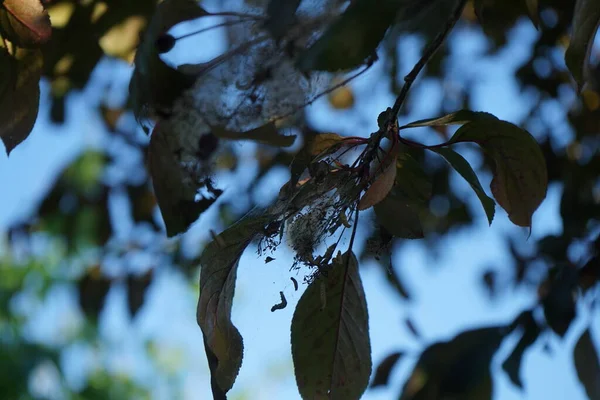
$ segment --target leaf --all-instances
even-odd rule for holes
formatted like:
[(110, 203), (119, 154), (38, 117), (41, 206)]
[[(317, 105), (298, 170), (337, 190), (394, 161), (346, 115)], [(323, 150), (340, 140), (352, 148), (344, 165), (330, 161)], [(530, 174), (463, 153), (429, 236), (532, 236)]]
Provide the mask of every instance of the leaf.
[(35, 48), (46, 42), (50, 39), (52, 31), (50, 20), (48, 13), (40, 0), (5, 0), (0, 3), (0, 34), (17, 46), (25, 48)]
[(211, 129), (213, 134), (218, 137), (231, 140), (251, 140), (274, 146), (283, 147), (289, 147), (294, 143), (296, 136), (294, 135), (283, 135), (279, 133), (273, 121), (266, 124), (246, 132), (239, 132), (231, 131), (221, 127), (212, 127)]
[(102, 310), (105, 302), (106, 297), (110, 289), (111, 284), (111, 280), (101, 275), (100, 267), (94, 267), (87, 274), (80, 279), (78, 283), (79, 305), (86, 315), (93, 320), (97, 320), (99, 314)]
[(483, 12), (485, 0), (474, 0), (474, 1), (473, 5), (475, 14), (481, 25), (483, 25)]
[(159, 55), (159, 50), (156, 43), (169, 29), (178, 23), (209, 15), (195, 0), (166, 0), (158, 5), (138, 48), (134, 61), (135, 69), (129, 85), (129, 89), (134, 113), (138, 119), (146, 117), (153, 112), (163, 114), (169, 112), (174, 102), (184, 91), (192, 86), (196, 79), (196, 75), (190, 75), (172, 68), (162, 61)]
[(432, 184), (429, 177), (423, 169), (420, 163), (407, 151), (399, 152), (396, 162), (397, 169), (395, 190), (401, 198), (403, 198), (408, 204), (419, 205), (425, 204), (430, 200), (432, 192)]
[[(347, 253), (334, 259), (333, 266), (326, 277), (322, 275), (310, 284), (300, 299), (293, 316), (291, 330), (292, 353), (297, 383), (302, 399), (359, 399), (367, 387), (371, 371), (371, 348), (369, 338), (367, 306), (358, 268), (358, 263), (353, 253)], [(322, 309), (320, 289), (325, 284), (326, 307)]]
[(231, 320), (231, 312), (238, 266), (242, 254), (251, 241), (259, 236), (270, 220), (269, 216), (260, 215), (244, 218), (220, 234), (210, 243), (204, 249), (200, 257), (201, 272), (200, 279), (200, 293), (197, 310), (197, 320), (203, 334), (205, 348), (211, 372), (211, 384), (214, 398), (224, 398), (226, 392), (230, 390), (234, 383), (242, 363), (243, 351), (243, 344), (241, 335)]
[(560, 337), (564, 337), (568, 329), (576, 316), (576, 287), (579, 279), (578, 272), (575, 268), (567, 265), (563, 265), (551, 270), (551, 275), (542, 285), (539, 290), (545, 318), (549, 327)]
[(296, 12), (302, 0), (270, 0), (267, 9), (267, 20), (265, 24), (265, 29), (271, 33), (271, 34), (276, 40), (280, 40), (286, 33), (288, 28), (293, 25), (296, 19)]
[(419, 217), (416, 211), (393, 192), (373, 207), (378, 221), (391, 235), (401, 238), (412, 239), (417, 239), (425, 237), (423, 231)]
[(291, 177), (290, 181), (293, 188), (296, 185), (300, 177), (305, 170), (312, 162), (316, 162), (337, 150), (343, 139), (343, 137), (337, 134), (331, 133), (318, 133), (310, 132), (305, 135), (305, 142), (301, 150), (295, 156), (290, 167)]
[(532, 22), (536, 28), (537, 29), (539, 29), (540, 22), (539, 19), (539, 7), (538, 0), (525, 0), (529, 17)]
[(592, 400), (600, 399), (600, 363), (598, 353), (593, 343), (589, 328), (586, 329), (578, 340), (574, 348), (573, 356), (575, 366), (579, 380), (583, 385), (589, 399)]
[(386, 357), (379, 365), (376, 370), (375, 375), (371, 383), (370, 387), (373, 388), (381, 386), (385, 386), (388, 384), (389, 378), (391, 371), (396, 364), (398, 360), (402, 357), (403, 353), (399, 352), (394, 352)]
[(167, 235), (171, 237), (187, 230), (190, 225), (198, 219), (199, 215), (208, 209), (218, 198), (223, 191), (207, 186), (206, 188), (212, 197), (202, 197), (197, 200), (199, 186), (188, 183), (181, 169), (178, 161), (169, 144), (170, 134), (169, 130), (170, 126), (168, 121), (162, 121), (155, 127), (150, 139), (150, 144), (148, 149), (149, 169), (156, 198), (167, 229)]
[[(43, 64), (42, 56), (39, 50), (20, 52), (23, 56), (17, 60), (9, 60), (14, 65), (9, 71), (10, 79), (0, 98), (0, 136), (5, 146), (8, 155), (18, 145), (28, 137), (35, 123), (38, 114), (40, 90), (39, 85)], [(0, 48), (0, 53), (5, 64), (7, 54), (4, 49)]]
[(520, 375), (520, 369), (524, 352), (533, 344), (534, 344), (541, 332), (541, 329), (536, 322), (531, 312), (529, 311), (523, 315), (521, 324), (523, 325), (523, 334), (519, 341), (508, 358), (502, 363), (502, 369), (506, 372), (513, 383), (520, 388), (524, 388), (522, 382)]
[(584, 293), (597, 284), (600, 279), (600, 255), (593, 257), (579, 270), (579, 285)]
[(384, 199), (388, 194), (394, 185), (397, 171), (395, 158), (380, 176), (378, 176), (365, 193), (358, 203), (358, 209), (363, 210), (367, 209), (375, 205)]
[(578, 85), (579, 91), (581, 91), (589, 72), (589, 61), (594, 40), (596, 33), (600, 24), (600, 6), (597, 0), (577, 0), (575, 7), (572, 25), (572, 33), (570, 42), (565, 54), (565, 61), (568, 68)]
[(434, 126), (462, 124), (469, 122), (487, 120), (499, 120), (494, 115), (486, 112), (479, 112), (467, 110), (459, 110), (459, 111), (440, 117), (420, 120), (410, 123), (399, 128), (399, 129), (403, 129), (417, 127)]
[(366, 59), (376, 55), (376, 50), (389, 27), (394, 21), (398, 9), (403, 3), (396, 0), (387, 0), (376, 2), (369, 0), (358, 0), (351, 3), (340, 17), (331, 24), (317, 41), (300, 55), (298, 61), (298, 68), (303, 71), (335, 71), (352, 69), (364, 63)]
[(132, 318), (134, 318), (144, 302), (147, 290), (153, 280), (154, 275), (152, 268), (145, 273), (145, 274), (137, 276), (129, 273), (126, 280), (127, 288), (127, 302), (129, 311)]
[(480, 145), (484, 150), (495, 162), (495, 170), (491, 185), (492, 192), (499, 205), (507, 211), (510, 221), (519, 226), (530, 227), (533, 214), (546, 196), (548, 179), (546, 165), (543, 153), (533, 136), (526, 131), (508, 122), (494, 119), (481, 119), (463, 125), (450, 140), (449, 144), (461, 142), (474, 142)]
[(468, 162), (458, 153), (448, 148), (438, 148), (432, 150), (444, 157), (449, 164), (467, 181), (478, 197), (486, 213), (490, 225), (491, 225), (495, 211), (495, 202), (485, 192), (481, 185), (477, 176)]
[(450, 341), (434, 343), (424, 350), (409, 378), (403, 388), (401, 400), (417, 399), (421, 400), (430, 399), (455, 398), (466, 399), (491, 399), (492, 389), (492, 382), (490, 376), (490, 362), (509, 330), (503, 326), (483, 328), (462, 332)]

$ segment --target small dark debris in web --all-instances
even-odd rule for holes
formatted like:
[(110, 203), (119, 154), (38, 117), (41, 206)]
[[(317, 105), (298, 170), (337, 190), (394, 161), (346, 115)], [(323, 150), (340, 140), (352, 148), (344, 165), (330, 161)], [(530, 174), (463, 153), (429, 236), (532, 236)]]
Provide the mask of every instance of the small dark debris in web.
[(271, 309), (271, 312), (275, 312), (273, 311), (284, 309), (287, 305), (287, 301), (283, 292), (281, 290), (280, 293), (281, 301), (279, 304), (275, 304)]

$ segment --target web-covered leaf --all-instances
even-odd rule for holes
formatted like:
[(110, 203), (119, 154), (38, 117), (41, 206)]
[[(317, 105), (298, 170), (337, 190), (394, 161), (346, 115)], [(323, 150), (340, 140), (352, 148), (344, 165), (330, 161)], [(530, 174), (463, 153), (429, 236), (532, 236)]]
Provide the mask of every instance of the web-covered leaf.
[[(358, 263), (353, 253), (338, 254), (326, 276), (322, 276), (311, 283), (302, 296), (296, 308), (292, 321), (291, 333), (292, 353), (297, 384), (301, 395), (304, 399), (359, 399), (367, 386), (371, 371), (371, 350), (368, 329), (368, 317), (366, 299), (358, 271)], [(325, 296), (321, 295), (324, 289)]]
[(301, 70), (308, 71), (335, 71), (352, 69), (364, 63), (367, 59), (376, 57), (376, 49), (390, 26), (393, 22), (402, 3), (396, 0), (387, 0), (376, 2), (369, 0), (358, 0), (351, 3), (341, 16), (335, 21), (331, 25), (320, 38), (299, 56), (298, 65)]
[(195, 0), (166, 0), (158, 5), (139, 46), (134, 61), (135, 69), (131, 79), (129, 89), (135, 115), (139, 118), (146, 117), (153, 113), (164, 113), (170, 110), (174, 102), (182, 93), (186, 89), (190, 88), (195, 81), (195, 77), (182, 73), (164, 63), (160, 57), (157, 42), (161, 36), (167, 33), (169, 29), (178, 23), (209, 15)]
[[(222, 191), (213, 187), (210, 178), (201, 171), (197, 171), (195, 167), (188, 171), (177, 156), (180, 149), (177, 136), (173, 134), (173, 128), (169, 121), (163, 121), (155, 127), (151, 137), (148, 150), (149, 158), (149, 167), (156, 198), (167, 229), (167, 235), (171, 237), (185, 231), (199, 216), (213, 204), (222, 193)], [(199, 189), (205, 189), (209, 192), (207, 196), (199, 194)]]

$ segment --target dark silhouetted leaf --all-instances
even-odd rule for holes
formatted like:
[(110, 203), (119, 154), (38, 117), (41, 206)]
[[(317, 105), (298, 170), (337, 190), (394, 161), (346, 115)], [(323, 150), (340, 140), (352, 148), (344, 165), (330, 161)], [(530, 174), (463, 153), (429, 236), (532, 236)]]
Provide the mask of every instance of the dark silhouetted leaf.
[(431, 197), (432, 193), (432, 183), (420, 164), (412, 156), (409, 152), (404, 151), (399, 153), (396, 163), (397, 168), (396, 177), (396, 183), (394, 190), (400, 197), (408, 203), (420, 206), (427, 204)]
[(499, 120), (494, 115), (486, 112), (481, 112), (466, 110), (459, 110), (459, 111), (445, 115), (445, 116), (420, 120), (408, 124), (399, 128), (401, 129), (430, 126), (455, 125), (461, 125), (470, 122), (484, 120)]
[(370, 387), (372, 388), (380, 386), (385, 386), (388, 384), (389, 378), (391, 371), (396, 364), (398, 360), (402, 357), (403, 353), (399, 352), (394, 352), (386, 357), (378, 366), (376, 369), (375, 375), (371, 383)]
[[(367, 387), (371, 371), (371, 348), (369, 339), (367, 306), (355, 256), (351, 253), (347, 253), (343, 256), (339, 255), (334, 259), (332, 270), (328, 272), (327, 277), (321, 276), (310, 284), (302, 296), (297, 306), (292, 320), (291, 335), (292, 353), (297, 384), (301, 395), (304, 399), (358, 399)], [(325, 304), (324, 308), (320, 289), (325, 288)]]
[(561, 337), (565, 335), (576, 315), (576, 287), (578, 279), (577, 270), (569, 266), (562, 266), (554, 269), (551, 274), (550, 278), (543, 284), (540, 290), (544, 315), (548, 324), (553, 331)]
[(423, 351), (414, 369), (403, 388), (401, 400), (421, 400), (451, 398), (462, 399), (491, 399), (492, 391), (492, 382), (490, 374), (490, 362), (505, 336), (510, 330), (506, 327), (491, 327), (466, 331), (458, 335), (449, 342), (439, 342), (433, 344)]
[(265, 24), (265, 29), (270, 32), (273, 37), (277, 40), (281, 39), (286, 33), (288, 28), (295, 22), (296, 16), (296, 12), (302, 0), (270, 0), (267, 9), (267, 20)]
[(153, 111), (163, 114), (169, 112), (174, 102), (184, 90), (190, 88), (196, 80), (196, 76), (187, 74), (172, 68), (163, 62), (159, 55), (159, 49), (156, 44), (160, 37), (168, 33), (169, 29), (178, 23), (209, 15), (195, 0), (166, 0), (158, 5), (147, 29), (137, 50), (134, 63), (135, 69), (130, 82), (129, 89), (134, 112), (137, 118), (148, 117)]
[(127, 296), (128, 308), (131, 316), (133, 319), (144, 302), (146, 292), (153, 279), (153, 271), (152, 269), (144, 274), (138, 276), (130, 274), (127, 277)]
[(197, 311), (197, 319), (203, 334), (205, 348), (211, 372), (211, 384), (214, 398), (224, 398), (226, 392), (230, 390), (234, 383), (242, 363), (243, 349), (242, 337), (231, 321), (231, 312), (238, 266), (240, 257), (252, 240), (258, 238), (271, 218), (263, 216), (251, 216), (241, 220), (220, 234), (210, 243), (204, 249), (200, 257), (201, 272), (200, 281), (200, 294)]
[(5, 0), (0, 3), (0, 32), (4, 38), (9, 40), (17, 46), (27, 48), (32, 48), (37, 47), (49, 40), (52, 30), (49, 16), (42, 3), (41, 0)]
[(583, 385), (589, 399), (594, 400), (600, 399), (600, 363), (597, 350), (593, 343), (589, 328), (586, 329), (577, 342), (574, 348), (573, 356), (578, 378)]
[(365, 193), (358, 203), (358, 209), (363, 210), (367, 209), (377, 204), (385, 198), (391, 190), (394, 185), (397, 171), (395, 158), (388, 167), (386, 167), (382, 174), (378, 176)]
[(190, 225), (206, 210), (213, 204), (222, 193), (222, 191), (211, 187), (206, 188), (210, 193), (212, 197), (202, 197), (198, 200), (198, 187), (193, 184), (186, 183), (178, 161), (169, 144), (169, 121), (164, 121), (156, 125), (150, 140), (149, 151), (149, 167), (156, 198), (167, 229), (167, 235), (171, 237), (187, 230)]
[(80, 279), (78, 283), (79, 303), (85, 314), (93, 320), (97, 320), (98, 316), (104, 305), (106, 296), (110, 288), (111, 282), (109, 278), (103, 276), (98, 266), (90, 270), (87, 274)]
[(572, 26), (573, 30), (569, 46), (565, 54), (565, 61), (578, 86), (581, 91), (589, 72), (589, 61), (593, 44), (597, 29), (600, 24), (600, 7), (597, 0), (577, 0), (575, 4), (575, 9)]
[(541, 331), (540, 327), (537, 324), (531, 312), (527, 312), (521, 317), (519, 322), (521, 325), (524, 333), (508, 358), (503, 362), (502, 367), (506, 372), (513, 383), (520, 388), (524, 388), (520, 376), (520, 369), (524, 353), (537, 339)]
[(511, 221), (518, 226), (530, 227), (533, 214), (546, 196), (548, 179), (545, 160), (540, 148), (535, 139), (526, 131), (508, 122), (494, 119), (483, 119), (464, 124), (451, 139), (449, 143), (466, 142), (474, 142), (480, 145), (484, 150), (495, 162), (495, 168), (494, 177), (491, 183), (492, 192), (498, 204), (506, 210)]
[(539, 19), (539, 7), (538, 0), (525, 0), (529, 17), (536, 28), (537, 29), (539, 29), (540, 22)]
[(482, 204), (490, 225), (491, 225), (495, 211), (495, 202), (485, 192), (479, 181), (477, 176), (468, 162), (458, 153), (448, 148), (439, 148), (434, 150), (434, 151), (444, 157), (449, 164), (467, 181), (478, 197)]
[[(5, 146), (7, 154), (28, 137), (36, 121), (39, 105), (39, 81), (42, 71), (42, 56), (39, 50), (19, 52), (21, 57), (17, 60), (13, 60), (13, 67), (9, 69), (10, 79), (8, 86), (4, 88), (0, 101), (0, 136)], [(6, 54), (5, 49), (0, 48), (0, 53), (5, 54), (1, 57), (6, 61)]]
[(215, 136), (221, 138), (233, 140), (251, 140), (274, 146), (283, 147), (289, 147), (294, 143), (296, 136), (294, 135), (284, 135), (280, 134), (274, 122), (270, 122), (266, 124), (246, 132), (234, 132), (221, 127), (212, 127), (212, 131)]
[(378, 221), (391, 235), (401, 238), (412, 239), (424, 238), (423, 231), (419, 217), (417, 213), (413, 208), (392, 192), (383, 200), (374, 206), (375, 213)]
[(358, 0), (351, 3), (341, 16), (331, 24), (320, 38), (310, 47), (301, 54), (298, 61), (299, 69), (306, 71), (316, 70), (323, 71), (335, 71), (352, 69), (362, 64), (370, 57), (375, 56), (377, 48), (389, 27), (394, 21), (396, 14), (401, 2), (394, 0), (375, 2), (371, 0)]
[(600, 279), (600, 256), (595, 256), (588, 261), (579, 271), (579, 284), (583, 291), (585, 292), (596, 285)]

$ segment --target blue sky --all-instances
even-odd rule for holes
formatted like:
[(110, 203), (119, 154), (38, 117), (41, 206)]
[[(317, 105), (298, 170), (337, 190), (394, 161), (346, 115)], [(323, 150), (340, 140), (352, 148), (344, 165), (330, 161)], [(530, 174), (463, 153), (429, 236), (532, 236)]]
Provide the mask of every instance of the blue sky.
[[(527, 233), (511, 224), (499, 208), (493, 225), (489, 228), (483, 211), (466, 183), (454, 173), (451, 183), (470, 201), (476, 220), (474, 227), (453, 233), (442, 242), (440, 257), (434, 257), (422, 241), (409, 242), (395, 256), (394, 262), (415, 297), (411, 302), (402, 301), (389, 286), (381, 269), (365, 264), (361, 270), (368, 303), (374, 366), (392, 351), (403, 350), (409, 353), (399, 364), (388, 388), (367, 391), (364, 400), (396, 398), (420, 351), (431, 341), (446, 340), (464, 329), (508, 321), (536, 301), (534, 292), (521, 290), (508, 291), (494, 302), (487, 300), (479, 281), (483, 267), (494, 266), (501, 280), (508, 281), (513, 271), (505, 240), (506, 233), (514, 235), (521, 241), (527, 240)], [(87, 372), (102, 366), (131, 376), (154, 387), (155, 399), (179, 398), (193, 400), (209, 398), (209, 376), (200, 332), (195, 320), (197, 292), (179, 274), (163, 269), (150, 289), (147, 303), (134, 323), (128, 321), (124, 288), (115, 288), (109, 295), (107, 310), (102, 316), (102, 349), (93, 349), (81, 342), (69, 345), (61, 363), (73, 388), (81, 385)], [(40, 198), (50, 187), (56, 174), (85, 149), (109, 146), (97, 106), (103, 98), (101, 89), (110, 83), (109, 102), (122, 102), (132, 68), (122, 63), (105, 60), (98, 66), (88, 88), (67, 98), (67, 122), (59, 127), (48, 121), (48, 85), (43, 81), (39, 119), (29, 139), (12, 152), (10, 158), (0, 154), (0, 185), (5, 188), (0, 204), (0, 227), (32, 215)], [(239, 268), (233, 319), (244, 337), (245, 355), (241, 372), (231, 394), (232, 399), (299, 398), (294, 380), (289, 341), (290, 320), (302, 291), (294, 292), (289, 279), (292, 253), (282, 245), (273, 262), (265, 265), (251, 248), (244, 253)], [(449, 61), (450, 80), (443, 83), (420, 79), (414, 86), (410, 120), (435, 116), (429, 104), (435, 104), (442, 91), (463, 85), (465, 76), (474, 79), (473, 104), (478, 109), (518, 124), (531, 108), (531, 94), (521, 92), (512, 77), (515, 70), (526, 58), (537, 33), (529, 21), (521, 21), (511, 33), (511, 44), (496, 56), (482, 57), (486, 44), (477, 27), (463, 28), (452, 34), (453, 53), (461, 55)], [(580, 306), (580, 315), (563, 340), (551, 335), (537, 342), (524, 357), (522, 369), (525, 393), (518, 391), (499, 368), (517, 339), (508, 339), (493, 362), (496, 399), (585, 399), (572, 364), (572, 349), (575, 341), (590, 320), (597, 344), (600, 322)], [(323, 98), (310, 107), (309, 120), (317, 129), (349, 135), (366, 135), (376, 129), (376, 115), (394, 102), (379, 64), (351, 84), (357, 102), (352, 110), (334, 111)], [(56, 286), (45, 306), (23, 302), (22, 306), (32, 318), (30, 334), (33, 339), (59, 341), (78, 331), (82, 317), (76, 306), (73, 287)], [(532, 240), (550, 233), (560, 234), (559, 203), (560, 187), (550, 187), (548, 197), (534, 216)], [(171, 61), (199, 62), (221, 45), (218, 33), (209, 39), (200, 36), (205, 54), (189, 58), (196, 39), (188, 39), (168, 55)], [(256, 198), (272, 199), (289, 176), (284, 170), (274, 171), (255, 191)], [(216, 217), (208, 213), (192, 228), (183, 241), (196, 248), (209, 237), (206, 227)], [(410, 37), (401, 42), (403, 73), (418, 59), (421, 41)], [(235, 174), (221, 176), (222, 186), (255, 173), (254, 168), (242, 168)], [(564, 126), (565, 109), (554, 105), (544, 114)], [(279, 301), (279, 290), (286, 292), (288, 308), (271, 314), (270, 307)], [(402, 323), (409, 316), (424, 336), (415, 339)], [(158, 363), (148, 363), (144, 342), (153, 340)], [(482, 160), (472, 148), (459, 148), (477, 166)], [(174, 33), (188, 32), (204, 22), (176, 26)], [(235, 149), (242, 154), (252, 154), (254, 144), (244, 143)], [(228, 189), (224, 196), (237, 196), (244, 188)], [(125, 236), (135, 234), (126, 223), (119, 230)], [(413, 136), (423, 141), (426, 130), (416, 131)], [(547, 339), (553, 355), (541, 350)], [(482, 183), (487, 189), (490, 175), (482, 174)], [(561, 136), (567, 142), (570, 133), (566, 128)], [(171, 392), (172, 387), (179, 387), (180, 394)]]

